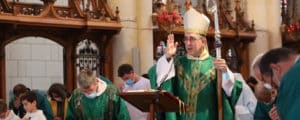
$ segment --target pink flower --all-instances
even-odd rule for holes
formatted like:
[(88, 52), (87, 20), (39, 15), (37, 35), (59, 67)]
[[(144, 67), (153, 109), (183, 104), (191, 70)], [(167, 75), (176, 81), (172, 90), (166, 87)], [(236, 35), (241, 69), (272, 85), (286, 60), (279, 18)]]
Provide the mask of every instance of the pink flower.
[(158, 17), (157, 18), (157, 22), (160, 28), (165, 29), (163, 30), (170, 32), (168, 33), (172, 32), (173, 28), (174, 30), (175, 25), (181, 25), (182, 20), (180, 15), (179, 14), (176, 10), (170, 11), (165, 10), (161, 10), (159, 13)]

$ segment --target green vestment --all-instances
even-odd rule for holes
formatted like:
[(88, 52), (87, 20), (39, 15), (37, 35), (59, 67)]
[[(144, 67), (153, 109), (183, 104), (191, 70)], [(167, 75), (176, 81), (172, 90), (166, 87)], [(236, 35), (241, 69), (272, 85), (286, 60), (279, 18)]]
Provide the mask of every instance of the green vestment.
[(277, 104), (276, 102), (278, 112), (281, 119), (282, 120), (300, 120), (300, 89), (299, 91), (300, 85), (300, 59), (297, 60), (297, 61), (288, 71), (283, 77), (279, 88), (277, 99)]
[(254, 115), (254, 120), (271, 120), (270, 116), (269, 118), (269, 113), (268, 113), (271, 109), (273, 105), (272, 104), (270, 105), (265, 104), (262, 102), (258, 101), (257, 104), (256, 109)]
[(118, 93), (117, 89), (110, 81), (103, 77), (101, 77), (101, 80), (105, 81), (107, 85), (105, 92), (93, 99), (88, 98), (82, 93), (80, 89), (76, 89), (72, 94), (71, 98), (68, 105), (66, 119), (69, 120), (130, 120), (130, 117), (127, 108), (123, 99), (122, 99), (117, 95)]
[[(162, 89), (166, 90), (170, 92), (174, 95), (179, 97), (188, 107), (187, 112), (179, 114), (180, 113), (166, 113), (164, 117), (159, 116), (158, 119), (181, 120), (217, 120), (218, 118), (217, 96), (216, 71), (213, 64), (213, 57), (209, 56), (209, 57), (203, 60), (196, 60), (188, 59), (185, 55), (180, 57), (174, 57), (175, 72), (176, 70), (175, 77), (162, 83)], [(242, 82), (236, 80), (234, 83), (232, 92), (231, 97), (227, 97), (227, 96), (223, 90), (223, 120), (234, 120), (234, 107), (237, 101), (242, 90)], [(151, 88), (157, 88), (156, 77), (156, 66), (153, 66), (149, 71), (149, 75), (151, 82)]]

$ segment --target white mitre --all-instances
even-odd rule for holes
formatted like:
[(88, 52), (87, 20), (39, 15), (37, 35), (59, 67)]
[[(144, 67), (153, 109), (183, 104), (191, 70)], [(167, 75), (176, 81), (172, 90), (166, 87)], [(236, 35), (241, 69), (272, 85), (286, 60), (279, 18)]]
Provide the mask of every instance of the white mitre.
[(194, 8), (190, 7), (188, 11), (185, 12), (183, 20), (184, 20), (184, 32), (187, 33), (198, 33), (198, 34), (206, 36), (210, 22), (209, 18), (205, 15), (201, 13), (200, 13), (196, 10)]

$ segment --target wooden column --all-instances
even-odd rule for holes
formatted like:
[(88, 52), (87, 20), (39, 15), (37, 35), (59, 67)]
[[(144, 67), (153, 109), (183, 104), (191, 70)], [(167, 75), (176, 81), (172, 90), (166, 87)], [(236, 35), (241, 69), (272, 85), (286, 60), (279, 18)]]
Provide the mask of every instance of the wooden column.
[(0, 83), (1, 83), (0, 85), (1, 89), (0, 87), (1, 91), (0, 94), (0, 98), (4, 99), (5, 101), (6, 99), (6, 80), (5, 82), (6, 78), (5, 80), (6, 75), (5, 68), (5, 47), (4, 45), (0, 45)]
[(236, 51), (240, 53), (238, 53), (240, 57), (238, 58), (242, 59), (242, 64), (240, 64), (240, 74), (241, 72), (245, 80), (249, 78), (250, 77), (249, 68), (250, 64), (249, 57), (249, 43), (240, 43), (239, 48), (240, 49)]
[(69, 92), (73, 91), (74, 88), (76, 88), (76, 67), (74, 67), (75, 65), (74, 61), (76, 61), (72, 58), (74, 58), (73, 51), (73, 47), (71, 43), (69, 44), (65, 47), (65, 57), (64, 55), (65, 59), (65, 71), (66, 75), (65, 73), (66, 78), (65, 82), (67, 89)]
[(112, 40), (113, 34), (109, 35), (107, 35), (106, 40), (104, 47), (105, 47), (105, 53), (104, 51), (105, 55), (104, 68), (104, 76), (108, 78), (113, 82), (114, 81), (113, 76), (113, 51)]

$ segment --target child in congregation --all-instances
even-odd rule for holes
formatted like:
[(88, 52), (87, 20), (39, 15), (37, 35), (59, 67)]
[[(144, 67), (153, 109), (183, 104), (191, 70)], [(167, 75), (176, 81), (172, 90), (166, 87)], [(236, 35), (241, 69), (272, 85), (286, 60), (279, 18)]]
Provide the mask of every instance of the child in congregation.
[(25, 115), (22, 119), (23, 120), (47, 120), (42, 110), (37, 109), (37, 97), (35, 93), (31, 91), (27, 91), (29, 92), (26, 92), (24, 96), (21, 97), (21, 100), (25, 110), (26, 110), (26, 114)]
[(16, 115), (15, 114), (12, 110), (8, 109), (8, 107), (5, 101), (1, 99), (0, 100), (0, 120), (20, 120), (20, 118)]

